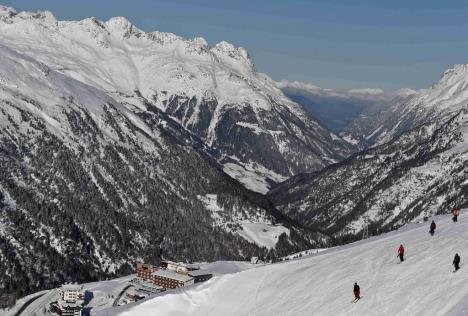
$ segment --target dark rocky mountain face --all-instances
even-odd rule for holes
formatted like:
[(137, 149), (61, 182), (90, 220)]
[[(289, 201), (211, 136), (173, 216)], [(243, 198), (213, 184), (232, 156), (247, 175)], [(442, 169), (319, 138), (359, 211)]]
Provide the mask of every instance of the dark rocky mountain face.
[(468, 117), (466, 109), (439, 117), (433, 123), (427, 123), (404, 133), (393, 141), (354, 155), (341, 163), (331, 166), (319, 172), (300, 175), (294, 177), (278, 186), (269, 193), (269, 197), (282, 212), (311, 227), (319, 227), (343, 241), (359, 238), (360, 234), (367, 225), (371, 234), (398, 227), (413, 220), (436, 214), (449, 212), (453, 207), (467, 206), (468, 190), (468, 148), (467, 143)]
[(391, 103), (380, 107), (370, 107), (365, 110), (340, 131), (340, 135), (345, 138), (353, 141), (357, 146), (361, 150), (387, 142), (409, 130), (422, 124), (430, 121), (438, 115), (436, 109), (427, 109), (423, 107), (412, 108), (411, 104), (413, 96), (393, 99)]
[[(319, 170), (333, 162), (341, 160), (351, 152), (353, 147), (332, 134), (326, 129), (306, 115), (298, 118), (296, 113), (283, 104), (270, 100), (272, 108), (267, 111), (255, 110), (248, 104), (241, 106), (234, 104), (215, 114), (218, 103), (216, 97), (206, 98), (171, 96), (168, 101), (161, 101), (156, 98), (148, 99), (136, 92), (136, 96), (125, 96), (124, 100), (130, 106), (136, 103), (135, 98), (144, 105), (144, 109), (138, 108), (132, 110), (140, 116), (145, 116), (151, 113), (157, 113), (160, 118), (156, 123), (167, 132), (185, 142), (189, 139), (199, 148), (220, 164), (226, 172), (252, 190), (264, 193), (270, 185), (283, 180), (288, 176), (309, 170)], [(217, 120), (215, 131), (210, 131), (210, 121)], [(165, 108), (161, 110), (157, 103), (163, 103)], [(197, 111), (197, 119), (189, 117)], [(161, 94), (167, 95), (166, 91)]]
[[(218, 165), (192, 146), (196, 139), (186, 138), (188, 145), (175, 137), (160, 126), (165, 113), (155, 110), (135, 113), (100, 90), (56, 72), (45, 65), (0, 45), (0, 290), (22, 294), (59, 285), (69, 277), (80, 282), (101, 279), (130, 273), (136, 260), (155, 261), (162, 238), (166, 240), (166, 258), (177, 260), (209, 261), (221, 259), (244, 259), (254, 255), (273, 257), (301, 249), (313, 247), (327, 240), (326, 236), (303, 228), (277, 211), (263, 196), (248, 190), (224, 173)], [(241, 236), (245, 222), (281, 231), (275, 238), (275, 246), (270, 249)]]

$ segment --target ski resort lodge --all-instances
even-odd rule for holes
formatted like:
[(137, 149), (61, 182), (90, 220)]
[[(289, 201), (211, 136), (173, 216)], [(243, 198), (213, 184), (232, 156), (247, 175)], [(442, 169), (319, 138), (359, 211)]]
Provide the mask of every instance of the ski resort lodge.
[(152, 273), (152, 281), (157, 285), (163, 287), (167, 289), (172, 289), (193, 284), (194, 284), (194, 278), (188, 275), (179, 273), (172, 270), (159, 269)]
[(137, 264), (137, 276), (142, 279), (153, 283), (158, 286), (168, 289), (172, 289), (193, 284), (196, 283), (206, 281), (212, 277), (211, 273), (201, 270), (198, 266), (188, 265), (167, 261), (163, 261), (159, 267), (139, 262)]
[(51, 303), (50, 310), (61, 316), (82, 316), (82, 313), (84, 301), (84, 294), (83, 289), (79, 285), (73, 284), (65, 284), (59, 289), (60, 298), (58, 301)]

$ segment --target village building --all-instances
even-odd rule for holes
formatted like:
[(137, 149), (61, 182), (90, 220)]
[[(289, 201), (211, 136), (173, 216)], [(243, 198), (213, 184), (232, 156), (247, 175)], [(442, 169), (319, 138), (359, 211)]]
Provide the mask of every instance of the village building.
[(136, 268), (137, 276), (140, 278), (146, 280), (150, 280), (151, 278), (151, 274), (157, 270), (157, 267), (156, 267), (152, 265), (139, 262), (137, 262), (137, 270)]
[(172, 289), (193, 284), (196, 283), (205, 281), (211, 278), (213, 274), (200, 270), (200, 266), (172, 262), (170, 261), (162, 261), (159, 268), (152, 265), (146, 264), (139, 262), (137, 264), (137, 276), (143, 281), (152, 283), (158, 287), (166, 289)]
[(84, 303), (84, 292), (82, 287), (78, 285), (74, 284), (64, 284), (59, 290), (60, 298), (55, 302), (51, 304), (50, 310), (61, 316), (82, 316), (82, 312)]
[(153, 281), (149, 279), (138, 278), (131, 281), (133, 283), (135, 292), (139, 295), (146, 296), (150, 295), (157, 294), (166, 290), (166, 289), (157, 285), (153, 283)]
[(197, 265), (186, 264), (171, 262), (173, 261), (162, 261), (160, 266), (163, 270), (164, 269), (175, 271), (181, 273), (188, 273), (189, 271), (193, 271), (201, 268)]
[(160, 286), (165, 288), (172, 289), (193, 284), (194, 284), (194, 278), (189, 276), (185, 274), (175, 272), (177, 271), (160, 269), (152, 273), (152, 279), (154, 283)]
[(212, 278), (213, 274), (207, 272), (203, 270), (197, 270), (193, 271), (190, 271), (188, 274), (189, 276), (194, 278), (194, 283), (197, 283), (206, 281)]

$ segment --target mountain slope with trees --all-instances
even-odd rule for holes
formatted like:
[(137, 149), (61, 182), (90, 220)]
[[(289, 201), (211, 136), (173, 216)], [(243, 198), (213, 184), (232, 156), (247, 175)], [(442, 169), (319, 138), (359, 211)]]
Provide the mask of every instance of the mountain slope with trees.
[[(263, 196), (248, 190), (223, 172), (219, 166), (193, 147), (180, 142), (152, 121), (157, 120), (156, 114), (141, 115), (133, 112), (104, 92), (53, 70), (46, 65), (0, 44), (0, 291), (8, 293), (22, 294), (59, 285), (69, 278), (81, 282), (128, 274), (133, 270), (136, 259), (154, 263), (158, 256), (160, 243), (165, 240), (165, 257), (176, 260), (210, 261), (220, 259), (243, 259), (255, 255), (265, 256), (270, 258), (319, 243), (328, 238), (323, 235), (303, 228), (279, 213)], [(276, 237), (273, 248), (264, 247), (245, 237), (242, 232), (245, 222), (280, 229), (284, 232)]]
[(371, 233), (377, 233), (383, 230), (390, 230), (418, 218), (448, 212), (454, 207), (466, 206), (468, 195), (468, 107), (468, 91), (465, 84), (468, 77), (467, 67), (462, 65), (447, 71), (439, 83), (428, 89), (422, 91), (399, 105), (400, 112), (392, 114), (397, 122), (390, 131), (385, 129), (378, 139), (382, 141), (391, 135), (394, 139), (354, 155), (342, 162), (326, 168), (320, 172), (302, 174), (289, 179), (272, 190), (268, 195), (277, 207), (286, 214), (311, 227), (320, 227), (329, 233), (342, 238), (359, 238), (356, 234), (360, 234), (365, 227), (369, 227)]

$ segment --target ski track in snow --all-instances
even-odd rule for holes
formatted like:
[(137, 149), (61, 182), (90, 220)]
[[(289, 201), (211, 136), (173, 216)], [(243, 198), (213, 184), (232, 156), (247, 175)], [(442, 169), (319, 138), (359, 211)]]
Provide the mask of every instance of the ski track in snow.
[[(462, 214), (468, 210), (463, 210), (458, 223), (453, 223), (450, 216), (434, 217), (438, 225), (435, 236), (431, 237), (428, 232), (429, 223), (412, 224), (393, 232), (322, 252), (300, 260), (289, 261), (248, 270), (232, 275), (218, 277), (206, 283), (169, 295), (161, 296), (140, 304), (125, 307), (118, 316), (155, 315), (177, 316), (184, 315), (201, 315), (205, 316), (224, 315), (279, 315), (283, 316), (302, 315), (444, 315), (454, 316), (467, 315), (468, 304), (464, 298), (468, 298), (468, 269), (464, 266), (468, 264), (468, 216)], [(355, 304), (351, 303), (353, 297), (352, 288), (355, 281), (360, 284), (363, 299)], [(461, 270), (454, 275), (452, 261), (456, 251), (461, 255)], [(402, 264), (398, 264), (397, 249), (401, 242), (406, 248), (406, 259)]]

